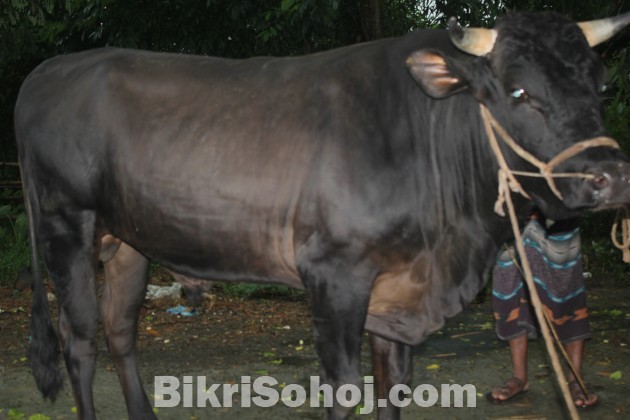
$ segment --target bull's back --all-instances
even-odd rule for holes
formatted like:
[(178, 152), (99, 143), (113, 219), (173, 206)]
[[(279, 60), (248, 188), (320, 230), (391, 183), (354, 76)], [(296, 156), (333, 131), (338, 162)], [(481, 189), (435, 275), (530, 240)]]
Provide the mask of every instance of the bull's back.
[(55, 202), (41, 203), (47, 209), (72, 204), (94, 209), (106, 230), (174, 269), (196, 277), (297, 281), (295, 225), (309, 226), (313, 223), (300, 207), (301, 200), (317, 201), (317, 187), (312, 187), (330, 149), (329, 138), (338, 137), (337, 109), (343, 89), (338, 82), (319, 73), (320, 84), (312, 85), (318, 71), (300, 60), (263, 58), (244, 61), (107, 49), (51, 59), (33, 72), (23, 86), (16, 109), (16, 129), (24, 172), (37, 189), (42, 201), (56, 196)]

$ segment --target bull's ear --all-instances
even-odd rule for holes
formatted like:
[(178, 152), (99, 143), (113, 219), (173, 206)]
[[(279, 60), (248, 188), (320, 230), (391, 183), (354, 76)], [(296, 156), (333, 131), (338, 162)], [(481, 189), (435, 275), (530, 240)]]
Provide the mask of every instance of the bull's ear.
[(406, 63), (412, 76), (429, 96), (439, 99), (444, 98), (460, 91), (466, 88), (466, 83), (453, 70), (445, 58), (440, 52), (427, 50), (421, 50), (415, 52), (409, 56)]

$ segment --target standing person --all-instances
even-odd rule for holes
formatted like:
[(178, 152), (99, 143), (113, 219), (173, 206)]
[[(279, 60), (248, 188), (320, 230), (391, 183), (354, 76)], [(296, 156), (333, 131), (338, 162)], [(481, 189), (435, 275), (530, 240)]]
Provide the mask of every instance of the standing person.
[[(544, 310), (548, 315), (577, 373), (581, 377), (581, 370), (585, 340), (590, 337), (590, 331), (581, 259), (580, 232), (577, 219), (555, 222), (548, 221), (538, 212), (534, 212), (523, 233), (523, 241), (535, 284)], [(496, 331), (499, 338), (508, 341), (512, 359), (512, 376), (502, 384), (495, 387), (486, 396), (492, 403), (505, 403), (528, 391), (527, 355), (528, 339), (536, 336), (537, 331), (534, 310), (529, 301), (529, 292), (519, 269), (514, 262), (516, 254), (513, 247), (508, 247), (500, 253), (493, 271), (493, 309), (496, 322)], [(597, 394), (589, 393), (585, 395), (573, 373), (568, 372), (569, 390), (577, 408), (595, 407), (599, 401)]]

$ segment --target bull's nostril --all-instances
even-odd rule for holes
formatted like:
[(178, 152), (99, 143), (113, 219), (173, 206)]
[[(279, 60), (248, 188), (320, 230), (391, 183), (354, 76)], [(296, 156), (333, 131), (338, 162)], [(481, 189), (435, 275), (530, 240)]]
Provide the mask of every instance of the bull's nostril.
[(592, 183), (595, 188), (599, 190), (603, 189), (609, 186), (610, 184), (609, 180), (609, 176), (606, 174), (603, 175), (597, 176), (593, 178)]

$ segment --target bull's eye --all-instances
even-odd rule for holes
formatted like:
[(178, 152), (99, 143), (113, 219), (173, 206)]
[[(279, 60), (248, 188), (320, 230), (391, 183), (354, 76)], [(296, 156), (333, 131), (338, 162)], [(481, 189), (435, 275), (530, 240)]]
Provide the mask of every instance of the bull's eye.
[(527, 93), (524, 89), (520, 88), (515, 88), (510, 92), (510, 96), (514, 99), (520, 101), (525, 100), (527, 97)]

